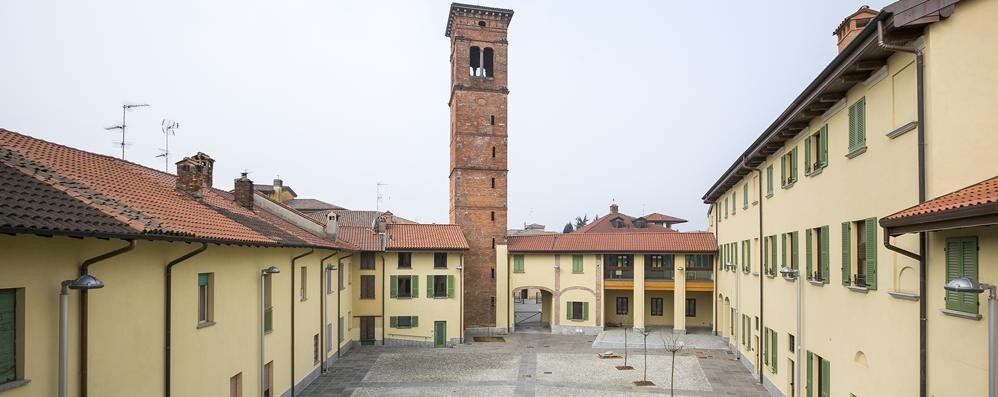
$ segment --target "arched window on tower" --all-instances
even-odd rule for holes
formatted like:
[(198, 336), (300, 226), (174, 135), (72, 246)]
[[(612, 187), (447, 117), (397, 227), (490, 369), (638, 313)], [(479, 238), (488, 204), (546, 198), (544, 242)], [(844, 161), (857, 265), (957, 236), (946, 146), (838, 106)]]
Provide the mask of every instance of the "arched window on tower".
[(470, 47), (469, 56), (470, 63), (469, 67), (469, 71), (471, 76), (480, 76), (482, 72), (482, 53), (479, 47), (475, 46)]
[(484, 70), (484, 77), (494, 77), (493, 70), (493, 65), (494, 53), (492, 48), (485, 48), (483, 52), (483, 59), (482, 63)]

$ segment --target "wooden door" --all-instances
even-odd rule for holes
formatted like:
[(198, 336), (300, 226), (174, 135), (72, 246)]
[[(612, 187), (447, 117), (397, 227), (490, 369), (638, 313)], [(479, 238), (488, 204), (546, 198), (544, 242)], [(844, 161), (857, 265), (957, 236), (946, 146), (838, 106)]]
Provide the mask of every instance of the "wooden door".
[(446, 332), (446, 321), (434, 321), (434, 347), (445, 347), (447, 339)]
[(373, 343), (375, 340), (375, 318), (370, 316), (365, 316), (360, 318), (361, 326), (361, 342), (368, 342)]

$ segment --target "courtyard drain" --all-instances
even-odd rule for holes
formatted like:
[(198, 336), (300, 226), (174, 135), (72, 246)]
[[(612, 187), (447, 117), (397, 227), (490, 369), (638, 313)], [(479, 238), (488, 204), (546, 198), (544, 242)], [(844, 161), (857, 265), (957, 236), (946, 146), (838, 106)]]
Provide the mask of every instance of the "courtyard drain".
[(472, 339), (476, 342), (499, 342), (504, 343), (505, 341), (506, 340), (502, 337), (494, 336), (477, 336)]

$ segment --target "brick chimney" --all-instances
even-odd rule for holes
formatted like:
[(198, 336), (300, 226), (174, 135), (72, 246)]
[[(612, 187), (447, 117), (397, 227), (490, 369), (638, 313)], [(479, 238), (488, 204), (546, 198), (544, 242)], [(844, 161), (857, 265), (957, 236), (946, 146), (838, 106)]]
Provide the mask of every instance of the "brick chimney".
[(276, 201), (281, 202), (281, 195), (283, 187), (283, 183), (282, 179), (278, 178), (273, 180), (273, 195), (274, 195), (273, 199)]
[(619, 213), (619, 208), (617, 204), (616, 203), (612, 203), (610, 206), (610, 212), (611, 214), (615, 214)]
[(254, 186), (252, 181), (247, 176), (247, 172), (242, 172), (240, 178), (234, 179), (234, 194), (236, 203), (245, 208), (252, 210), (253, 206)]
[(868, 5), (863, 5), (858, 10), (847, 17), (843, 20), (833, 33), (837, 38), (838, 53), (841, 53), (865, 27), (871, 23), (878, 13), (878, 11), (870, 9)]
[(390, 211), (386, 211), (378, 216), (375, 221), (375, 232), (380, 233), (386, 233), (387, 225), (394, 222), (393, 219), (393, 215)]
[(177, 190), (190, 195), (198, 199), (203, 198), (204, 190), (212, 188), (213, 159), (204, 153), (198, 152), (195, 156), (187, 157), (176, 163), (177, 174), (176, 185)]

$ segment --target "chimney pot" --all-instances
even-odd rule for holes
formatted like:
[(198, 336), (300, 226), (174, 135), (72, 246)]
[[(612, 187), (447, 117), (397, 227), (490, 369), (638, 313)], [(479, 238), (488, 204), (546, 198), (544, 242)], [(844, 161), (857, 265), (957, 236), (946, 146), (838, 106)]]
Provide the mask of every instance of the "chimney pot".
[(249, 179), (246, 172), (242, 172), (240, 178), (235, 179), (234, 184), (234, 191), (235, 201), (242, 207), (252, 210), (253, 208), (253, 204), (254, 186), (252, 180)]
[(610, 205), (610, 210), (611, 214), (617, 214), (619, 209), (618, 205), (614, 203)]
[(837, 38), (838, 53), (841, 53), (877, 15), (878, 11), (871, 9), (867, 5), (863, 5), (856, 11), (851, 14), (843, 20), (833, 33)]
[(325, 231), (328, 237), (334, 240), (337, 238), (338, 230), (338, 215), (334, 212), (330, 211), (327, 215), (327, 221), (325, 227)]
[(213, 166), (214, 160), (206, 154), (199, 152), (195, 155), (190, 157), (186, 157), (176, 163), (177, 171), (176, 187), (178, 191), (188, 194), (198, 199), (203, 198), (204, 191), (212, 187), (213, 171)]

